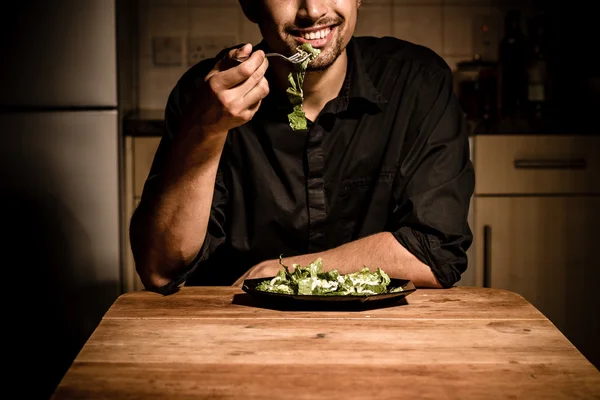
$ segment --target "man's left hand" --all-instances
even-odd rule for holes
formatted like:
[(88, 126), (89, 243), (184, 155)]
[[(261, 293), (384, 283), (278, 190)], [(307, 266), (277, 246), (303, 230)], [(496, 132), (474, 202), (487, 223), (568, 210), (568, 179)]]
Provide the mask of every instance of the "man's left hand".
[(242, 286), (244, 280), (249, 279), (253, 279), (267, 277), (272, 277), (276, 275), (279, 271), (281, 267), (278, 260), (266, 260), (256, 265), (251, 268), (237, 280), (232, 286)]

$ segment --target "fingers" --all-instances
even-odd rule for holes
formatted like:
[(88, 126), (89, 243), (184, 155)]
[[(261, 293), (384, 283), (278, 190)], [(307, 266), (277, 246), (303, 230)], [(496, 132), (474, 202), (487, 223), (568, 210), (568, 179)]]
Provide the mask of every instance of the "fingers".
[(230, 89), (249, 79), (257, 69), (261, 68), (266, 58), (262, 50), (257, 50), (247, 60), (224, 71), (214, 74), (207, 79), (215, 91)]
[[(265, 76), (268, 66), (268, 62), (263, 51), (259, 50), (252, 52), (252, 45), (248, 44), (240, 48), (230, 51), (224, 59), (218, 62), (205, 79), (202, 91), (203, 95), (198, 97), (204, 101), (198, 107), (197, 113), (206, 125), (218, 127), (222, 132), (238, 126), (250, 120), (259, 108), (261, 101), (269, 92), (269, 86)], [(234, 57), (248, 57), (247, 60), (224, 70), (226, 61)]]
[(265, 77), (265, 73), (268, 67), (268, 62), (266, 58), (263, 58), (263, 62), (246, 80), (235, 87), (221, 92), (219, 96), (221, 101), (232, 113), (249, 120), (256, 111), (260, 102), (269, 92), (269, 84)]
[(246, 110), (252, 115), (255, 113), (260, 105), (261, 100), (267, 96), (269, 92), (269, 84), (264, 75), (268, 67), (268, 62), (265, 57), (262, 65), (244, 82), (235, 88), (228, 91), (227, 96), (233, 103), (237, 103), (237, 107), (241, 109)]
[(269, 85), (267, 80), (263, 77), (251, 90), (246, 93), (242, 100), (249, 108), (258, 103), (268, 95), (269, 91)]
[(257, 112), (260, 107), (261, 103), (261, 101), (258, 101), (250, 106), (248, 109), (249, 113), (250, 113), (250, 117), (248, 120), (252, 119), (252, 118), (256, 112)]
[(247, 271), (235, 281), (232, 285), (234, 287), (241, 287), (245, 279), (247, 278), (249, 271)]
[(249, 78), (234, 89), (232, 91), (234, 95), (243, 98), (249, 95), (257, 86), (266, 85), (267, 93), (265, 93), (265, 97), (268, 92), (268, 83), (265, 77), (266, 72), (269, 64), (266, 56), (259, 68), (255, 70)]

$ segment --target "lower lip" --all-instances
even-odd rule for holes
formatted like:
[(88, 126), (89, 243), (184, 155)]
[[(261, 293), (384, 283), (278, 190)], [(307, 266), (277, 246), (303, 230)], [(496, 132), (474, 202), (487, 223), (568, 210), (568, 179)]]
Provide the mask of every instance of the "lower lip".
[(325, 46), (330, 40), (333, 36), (334, 30), (338, 27), (334, 26), (330, 28), (330, 32), (329, 33), (326, 37), (318, 39), (306, 39), (302, 37), (298, 36), (296, 36), (296, 40), (301, 43), (310, 43), (313, 48), (320, 48)]

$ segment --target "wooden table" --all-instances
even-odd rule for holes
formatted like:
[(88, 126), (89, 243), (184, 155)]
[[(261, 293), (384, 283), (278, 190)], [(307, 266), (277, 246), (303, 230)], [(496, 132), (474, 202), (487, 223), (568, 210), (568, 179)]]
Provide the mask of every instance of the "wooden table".
[(368, 399), (563, 399), (600, 399), (600, 372), (536, 309), (519, 295), (505, 290), (459, 287), (443, 290), (420, 289), (406, 297), (405, 304), (385, 308), (359, 311), (285, 311), (260, 307), (240, 289), (228, 287), (185, 287), (179, 292), (167, 297), (145, 291), (123, 294), (110, 308), (65, 375), (54, 395), (54, 399), (210, 399)]

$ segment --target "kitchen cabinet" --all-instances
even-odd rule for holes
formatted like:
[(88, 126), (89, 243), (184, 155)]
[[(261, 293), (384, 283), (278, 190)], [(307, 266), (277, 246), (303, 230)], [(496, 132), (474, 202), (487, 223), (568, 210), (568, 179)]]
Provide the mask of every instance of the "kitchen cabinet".
[(129, 239), (129, 224), (131, 217), (141, 198), (143, 187), (150, 170), (151, 165), (157, 148), (161, 138), (152, 136), (126, 136), (125, 141), (125, 213), (123, 229), (126, 244), (123, 254), (124, 275), (123, 273), (124, 291), (140, 290), (144, 288), (136, 272)]
[(476, 179), (474, 202), (474, 220), (475, 278), (477, 285), (511, 290), (523, 296), (547, 316), (592, 363), (600, 367), (600, 303), (597, 291), (600, 280), (600, 265), (597, 247), (600, 243), (600, 137), (589, 136), (535, 135), (488, 135), (475, 137), (474, 160)]

